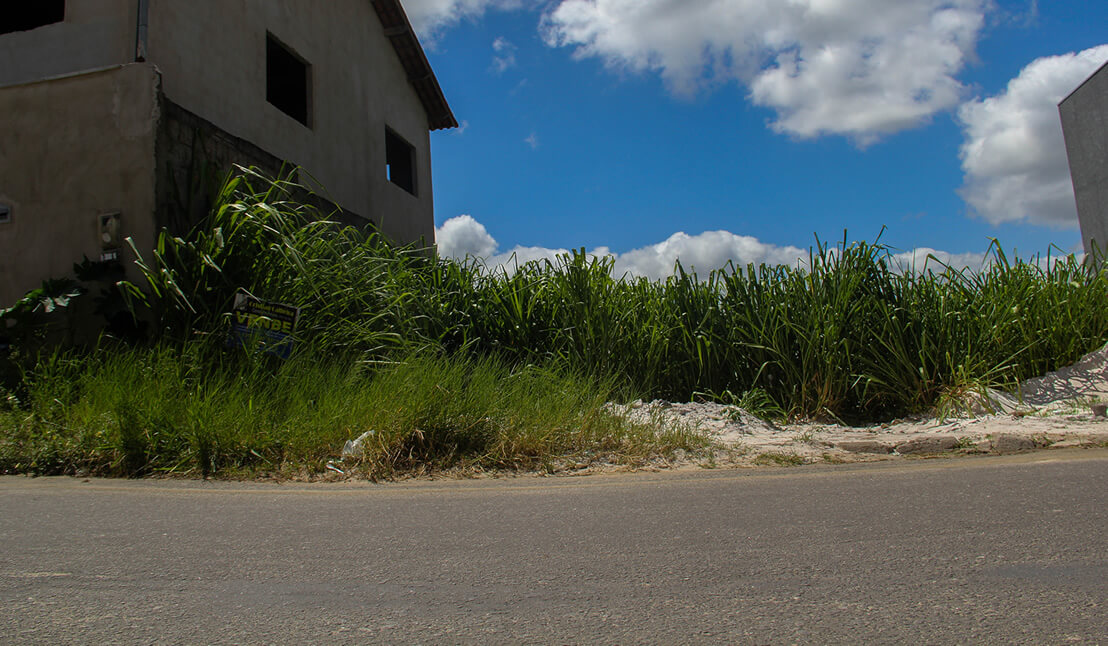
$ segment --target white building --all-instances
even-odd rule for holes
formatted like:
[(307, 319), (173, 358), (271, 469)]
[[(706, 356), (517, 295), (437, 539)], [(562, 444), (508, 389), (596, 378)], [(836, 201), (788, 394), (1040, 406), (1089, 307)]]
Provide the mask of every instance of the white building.
[(1059, 105), (1067, 153), (1085, 251), (1090, 253), (1094, 241), (1102, 252), (1108, 252), (1108, 63), (1106, 63), (1063, 100)]
[(345, 222), (373, 225), (395, 242), (434, 242), (429, 131), (458, 125), (398, 0), (39, 0), (7, 4), (0, 14), (0, 306), (8, 305), (45, 278), (70, 275), (73, 262), (115, 253), (121, 238), (131, 236), (140, 249), (151, 248), (156, 232), (164, 226), (179, 232), (191, 225), (208, 204), (207, 191), (221, 180), (232, 163), (255, 165), (275, 173), (285, 161), (300, 166), (344, 212)]

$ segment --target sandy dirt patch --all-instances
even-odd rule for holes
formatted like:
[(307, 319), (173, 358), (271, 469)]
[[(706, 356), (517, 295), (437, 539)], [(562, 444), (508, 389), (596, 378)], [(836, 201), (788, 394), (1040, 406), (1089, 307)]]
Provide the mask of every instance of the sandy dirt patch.
[(1108, 445), (1108, 419), (1105, 415), (1105, 405), (1108, 401), (1108, 345), (1071, 366), (1023, 383), (1015, 393), (993, 391), (966, 402), (965, 411), (956, 417), (920, 417), (865, 427), (812, 423), (774, 424), (735, 407), (714, 403), (637, 402), (621, 408), (633, 420), (647, 422), (656, 419), (687, 426), (708, 434), (723, 447), (711, 460), (722, 465), (787, 465), (820, 462), (850, 462), (884, 460), (949, 453), (1012, 453), (1037, 449)]

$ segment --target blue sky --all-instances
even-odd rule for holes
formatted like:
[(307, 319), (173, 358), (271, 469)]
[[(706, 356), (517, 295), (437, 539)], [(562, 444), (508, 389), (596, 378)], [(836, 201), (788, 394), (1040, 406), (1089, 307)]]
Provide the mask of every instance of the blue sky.
[(1008, 251), (1045, 252), (1052, 243), (1070, 251), (1081, 246), (1055, 103), (1108, 59), (1108, 3), (1089, 1), (884, 0), (405, 0), (405, 6), (462, 128), (432, 134), (436, 223), (440, 251), (449, 255), (476, 254), (500, 263), (513, 253), (526, 260), (580, 247), (616, 256), (617, 269), (658, 278), (668, 273), (675, 258), (704, 271), (727, 262), (791, 262), (816, 239), (875, 239), (907, 252), (937, 250), (954, 261), (974, 264), (996, 236)]

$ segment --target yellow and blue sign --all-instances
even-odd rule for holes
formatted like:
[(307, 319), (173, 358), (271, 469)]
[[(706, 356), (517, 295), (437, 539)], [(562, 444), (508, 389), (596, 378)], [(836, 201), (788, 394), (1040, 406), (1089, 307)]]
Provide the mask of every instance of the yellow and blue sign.
[(236, 293), (232, 314), (232, 327), (228, 342), (228, 346), (254, 349), (286, 359), (291, 355), (300, 309), (290, 305), (260, 300), (244, 292)]

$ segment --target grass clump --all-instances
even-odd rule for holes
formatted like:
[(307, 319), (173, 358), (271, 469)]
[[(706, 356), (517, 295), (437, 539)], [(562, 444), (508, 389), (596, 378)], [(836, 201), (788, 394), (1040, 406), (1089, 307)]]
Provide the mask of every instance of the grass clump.
[(512, 362), (556, 362), (620, 378), (649, 396), (685, 401), (700, 393), (724, 393), (723, 403), (741, 403), (773, 417), (826, 419), (858, 423), (881, 421), (928, 410), (947, 393), (1009, 385), (1068, 364), (1108, 341), (1108, 309), (1099, 306), (1108, 295), (1108, 275), (1070, 256), (1040, 261), (1011, 260), (994, 244), (989, 265), (978, 271), (948, 267), (931, 258), (928, 266), (905, 271), (885, 245), (844, 241), (836, 247), (817, 245), (799, 266), (726, 267), (701, 278), (676, 266), (676, 274), (663, 281), (613, 277), (611, 259), (588, 258), (583, 252), (525, 265), (511, 274), (502, 267), (483, 272), (445, 260), (409, 276), (420, 281), (410, 291), (421, 295), (410, 303), (424, 335), (448, 347), (501, 356)]
[[(374, 233), (338, 225), (296, 197), (304, 188), (242, 168), (224, 186), (209, 217), (189, 232), (164, 232), (136, 264), (141, 281), (112, 283), (145, 338), (129, 348), (116, 344), (38, 353), (30, 342), (12, 351), (22, 364), (22, 376), (0, 360), (0, 468), (11, 471), (124, 474), (232, 472), (238, 470), (321, 470), (346, 441), (372, 430), (357, 468), (378, 475), (463, 466), (515, 469), (549, 465), (561, 456), (619, 455), (633, 461), (674, 448), (696, 448), (702, 441), (679, 431), (654, 432), (628, 425), (603, 412), (603, 402), (633, 391), (642, 397), (687, 400), (701, 393), (775, 419), (818, 418), (858, 423), (886, 421), (1049, 372), (1108, 342), (1108, 271), (1072, 257), (1010, 260), (994, 242), (988, 265), (979, 272), (948, 267), (930, 258), (926, 267), (904, 270), (889, 247), (869, 242), (817, 243), (797, 266), (728, 266), (699, 277), (679, 265), (665, 281), (613, 276), (613, 260), (578, 252), (509, 268), (438, 258), (427, 249), (392, 247)], [(294, 358), (283, 366), (225, 348), (232, 300), (239, 292), (301, 308)], [(38, 320), (43, 301), (55, 316), (81, 294), (65, 289), (0, 310), (0, 325)]]
[(563, 461), (617, 460), (634, 463), (678, 450), (697, 451), (708, 442), (693, 433), (635, 425), (605, 410), (604, 403), (614, 395), (611, 384), (564, 371), (530, 366), (514, 369), (494, 359), (465, 359), (422, 353), (388, 365), (368, 365), (355, 359), (321, 361), (302, 356), (274, 368), (265, 361), (241, 360), (213, 367), (194, 346), (181, 350), (163, 347), (147, 350), (102, 350), (82, 359), (59, 355), (42, 362), (30, 378), (31, 399), (25, 407), (0, 409), (0, 472), (75, 473), (135, 477), (159, 473), (194, 475), (271, 473), (288, 475), (321, 472), (329, 460), (339, 457), (345, 442), (373, 430), (361, 454), (346, 462), (355, 472), (375, 477), (457, 468), (518, 470)]
[(931, 258), (923, 268), (903, 269), (889, 248), (872, 242), (817, 244), (799, 266), (729, 266), (700, 277), (676, 265), (675, 274), (663, 281), (612, 276), (613, 259), (589, 257), (582, 251), (513, 268), (486, 268), (477, 260), (436, 259), (419, 250), (391, 248), (374, 235), (320, 221), (320, 214), (292, 199), (294, 185), (245, 172), (227, 183), (210, 219), (185, 239), (162, 235), (152, 257), (140, 263), (147, 284), (130, 287), (129, 294), (147, 299), (165, 338), (192, 338), (199, 331), (221, 330), (237, 289), (300, 307), (306, 319), (298, 342), (321, 354), (341, 352), (390, 361), (419, 347), (500, 359), (511, 365), (555, 365), (618, 381), (647, 396), (687, 401), (697, 393), (740, 393), (742, 403), (777, 417), (821, 418), (852, 422), (881, 421), (929, 409), (948, 392), (1008, 385), (1067, 364), (1108, 341), (1108, 275), (1070, 256), (1035, 262), (1008, 258), (994, 242), (987, 267), (979, 271), (948, 267)]

